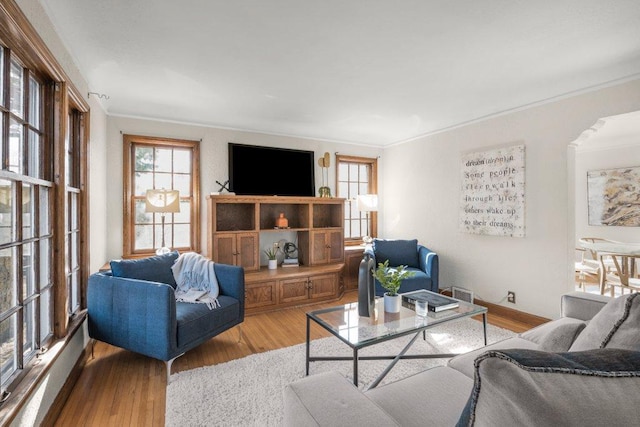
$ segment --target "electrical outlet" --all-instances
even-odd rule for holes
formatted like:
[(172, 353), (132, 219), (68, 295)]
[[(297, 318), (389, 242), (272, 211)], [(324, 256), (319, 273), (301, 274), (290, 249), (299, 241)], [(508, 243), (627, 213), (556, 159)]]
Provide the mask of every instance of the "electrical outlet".
[(508, 291), (507, 297), (507, 301), (514, 304), (516, 303), (516, 299), (515, 292), (511, 291)]

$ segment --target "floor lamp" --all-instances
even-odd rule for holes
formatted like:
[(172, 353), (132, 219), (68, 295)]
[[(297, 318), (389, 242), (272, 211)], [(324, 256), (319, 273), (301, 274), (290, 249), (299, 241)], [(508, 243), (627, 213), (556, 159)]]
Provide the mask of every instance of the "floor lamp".
[(165, 254), (170, 252), (169, 248), (165, 246), (165, 215), (168, 213), (176, 213), (180, 212), (180, 206), (179, 191), (175, 190), (157, 189), (151, 189), (146, 191), (145, 206), (145, 213), (161, 213), (162, 229), (161, 247), (155, 251), (157, 255)]
[(364, 244), (369, 244), (373, 240), (371, 236), (369, 212), (377, 212), (378, 208), (378, 198), (377, 194), (362, 194), (357, 196), (357, 202), (359, 211), (366, 212), (367, 224), (367, 235), (363, 237)]

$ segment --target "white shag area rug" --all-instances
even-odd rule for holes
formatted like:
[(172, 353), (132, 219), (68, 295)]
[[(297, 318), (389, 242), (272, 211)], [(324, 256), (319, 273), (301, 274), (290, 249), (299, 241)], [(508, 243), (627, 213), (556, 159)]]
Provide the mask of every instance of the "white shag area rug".
[[(166, 402), (165, 423), (167, 427), (180, 426), (281, 426), (283, 414), (283, 390), (286, 385), (305, 376), (305, 343), (293, 346), (256, 354), (224, 363), (177, 373), (171, 376), (166, 392)], [(427, 330), (426, 341), (419, 337), (406, 354), (433, 353), (462, 353), (481, 347), (483, 343), (482, 322), (467, 318), (437, 326)], [(380, 386), (429, 368), (446, 364), (447, 359), (412, 359), (399, 361), (380, 384)], [(351, 348), (335, 337), (329, 337), (311, 341), (311, 356), (349, 356), (353, 354)], [(364, 388), (378, 376), (391, 360), (360, 360), (359, 365), (359, 388)], [(370, 346), (359, 351), (359, 355), (397, 355), (413, 335)], [(319, 361), (310, 363), (310, 375), (334, 369), (352, 381), (353, 362), (349, 361)], [(487, 328), (488, 344), (517, 335), (513, 332), (488, 324)]]

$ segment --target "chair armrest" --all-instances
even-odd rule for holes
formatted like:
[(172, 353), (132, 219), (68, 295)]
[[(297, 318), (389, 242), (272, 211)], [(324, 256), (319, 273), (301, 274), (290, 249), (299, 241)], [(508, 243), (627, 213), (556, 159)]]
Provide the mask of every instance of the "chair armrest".
[(161, 360), (169, 360), (177, 356), (176, 319), (176, 306), (174, 290), (169, 284), (116, 277), (101, 273), (96, 273), (89, 276), (87, 295), (89, 337)]
[(435, 289), (439, 289), (439, 261), (437, 253), (422, 245), (418, 245), (418, 252), (420, 265), (420, 269), (424, 271), (431, 279), (434, 286), (432, 287)]
[(395, 426), (399, 425), (395, 420), (344, 377), (333, 371), (313, 375), (294, 382), (286, 386), (283, 392), (284, 398), (284, 426), (350, 426), (363, 425), (380, 426)]
[(611, 299), (610, 297), (582, 292), (572, 292), (561, 296), (561, 317), (569, 317), (585, 321), (592, 319)]
[(241, 322), (244, 318), (245, 306), (245, 291), (244, 268), (226, 264), (214, 263), (214, 270), (219, 287), (220, 294), (232, 297), (238, 300), (240, 305)]

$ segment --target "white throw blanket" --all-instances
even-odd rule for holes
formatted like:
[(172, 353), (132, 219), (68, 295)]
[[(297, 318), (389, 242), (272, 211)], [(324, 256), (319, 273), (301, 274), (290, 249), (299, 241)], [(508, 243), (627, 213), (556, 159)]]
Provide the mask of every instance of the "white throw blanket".
[(171, 268), (177, 285), (175, 293), (177, 301), (195, 303), (206, 303), (210, 310), (220, 306), (217, 298), (219, 294), (219, 285), (214, 270), (214, 262), (203, 256), (194, 252), (188, 252), (180, 255)]

